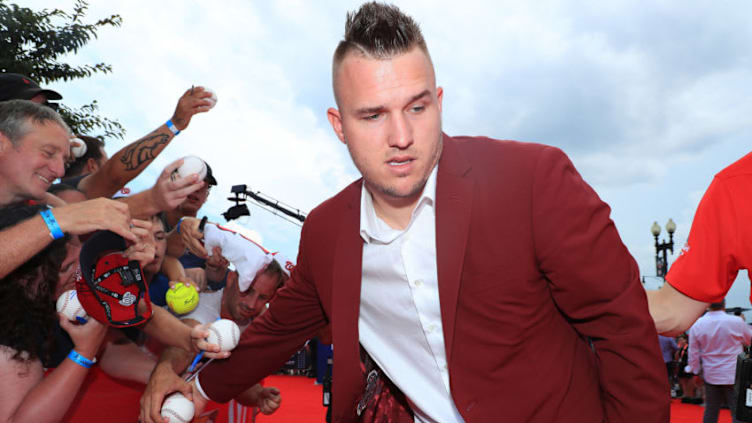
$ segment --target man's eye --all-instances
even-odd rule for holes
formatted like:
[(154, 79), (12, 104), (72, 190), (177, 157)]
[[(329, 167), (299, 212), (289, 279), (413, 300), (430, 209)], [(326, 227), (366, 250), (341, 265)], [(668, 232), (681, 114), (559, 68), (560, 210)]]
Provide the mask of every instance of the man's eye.
[(382, 115), (377, 113), (378, 114), (374, 114), (370, 115), (364, 117), (364, 120), (376, 120)]
[(419, 106), (415, 106), (411, 108), (411, 111), (416, 113), (423, 112), (421, 111), (425, 110), (425, 106), (421, 105)]

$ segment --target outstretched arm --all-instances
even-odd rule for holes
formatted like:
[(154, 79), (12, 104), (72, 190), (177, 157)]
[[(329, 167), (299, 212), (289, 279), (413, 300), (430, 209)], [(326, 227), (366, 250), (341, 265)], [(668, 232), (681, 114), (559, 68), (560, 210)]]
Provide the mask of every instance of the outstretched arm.
[(155, 185), (151, 188), (128, 197), (119, 198), (118, 200), (128, 205), (132, 215), (141, 218), (148, 218), (157, 213), (174, 209), (187, 198), (187, 196), (204, 186), (204, 182), (199, 180), (197, 174), (193, 174), (182, 178), (172, 179), (172, 172), (180, 167), (183, 162), (180, 158), (166, 167), (159, 176)]
[(646, 291), (650, 313), (654, 321), (658, 333), (667, 336), (675, 336), (685, 331), (700, 317), (707, 307), (709, 303), (695, 300), (683, 294), (668, 283), (666, 283), (658, 290), (650, 290)]
[[(89, 370), (67, 358), (54, 370), (44, 378), (42, 365), (39, 360), (34, 360), (28, 364), (19, 362), (10, 358), (11, 354), (7, 348), (0, 348), (0, 375), (3, 379), (2, 397), (0, 397), (0, 422), (58, 422), (67, 410), (78, 391)], [(83, 325), (74, 325), (60, 314), (60, 325), (71, 335), (77, 352), (88, 359), (93, 359), (106, 332), (106, 327), (93, 319)]]
[[(52, 213), (62, 232), (75, 235), (80, 235), (102, 229), (112, 230), (127, 239), (133, 241), (138, 240), (131, 230), (129, 209), (126, 205), (116, 201), (101, 198), (83, 202), (70, 204), (52, 209)], [(52, 240), (49, 230), (41, 216), (37, 216), (0, 231), (0, 278), (4, 278), (11, 272), (47, 246)]]
[[(80, 182), (78, 188), (90, 198), (105, 197), (112, 197), (116, 192), (141, 173), (164, 149), (175, 136), (165, 123), (153, 131), (115, 153), (101, 168), (94, 173), (86, 176)], [(209, 111), (211, 103), (207, 99), (212, 95), (202, 87), (196, 87), (186, 91), (180, 98), (171, 120), (177, 129), (181, 131), (187, 127), (194, 114)]]

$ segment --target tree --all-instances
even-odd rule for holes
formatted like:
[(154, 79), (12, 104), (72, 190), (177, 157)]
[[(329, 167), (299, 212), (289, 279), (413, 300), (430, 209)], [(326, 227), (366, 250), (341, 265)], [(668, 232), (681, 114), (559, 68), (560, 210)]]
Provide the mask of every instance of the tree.
[[(86, 0), (76, 0), (72, 13), (57, 9), (36, 11), (0, 0), (0, 72), (8, 72), (26, 75), (42, 84), (60, 80), (65, 81), (89, 77), (98, 73), (109, 73), (113, 70), (109, 64), (97, 63), (92, 65), (72, 66), (59, 60), (68, 53), (75, 53), (92, 39), (97, 37), (97, 31), (102, 27), (107, 26), (120, 27), (122, 19), (118, 14), (90, 23), (83, 22), (88, 6)], [(97, 115), (98, 105), (94, 99), (91, 103), (76, 109), (61, 104), (58, 110), (74, 132), (88, 134), (97, 129), (104, 132), (103, 137), (115, 136), (123, 140), (125, 131), (119, 121)]]

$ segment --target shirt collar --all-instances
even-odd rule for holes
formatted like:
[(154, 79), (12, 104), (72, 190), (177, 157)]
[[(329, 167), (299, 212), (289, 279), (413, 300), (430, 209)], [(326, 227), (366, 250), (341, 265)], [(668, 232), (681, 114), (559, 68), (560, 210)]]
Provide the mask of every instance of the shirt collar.
[[(360, 225), (360, 235), (367, 244), (376, 241), (384, 243), (388, 243), (394, 240), (404, 231), (391, 228), (380, 218), (376, 214), (373, 204), (373, 199), (371, 194), (363, 183), (361, 190)], [(428, 178), (424, 187), (420, 198), (412, 212), (411, 219), (406, 230), (411, 226), (416, 216), (425, 207), (422, 205), (434, 207), (435, 203), (437, 171), (439, 164), (435, 165)]]

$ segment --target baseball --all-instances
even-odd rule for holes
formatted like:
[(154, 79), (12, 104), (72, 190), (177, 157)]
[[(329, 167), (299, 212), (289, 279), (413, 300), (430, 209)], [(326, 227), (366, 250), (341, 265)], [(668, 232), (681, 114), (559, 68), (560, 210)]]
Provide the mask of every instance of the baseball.
[(180, 392), (176, 392), (166, 397), (161, 409), (161, 416), (166, 419), (171, 423), (187, 423), (192, 420), (195, 412), (194, 404), (189, 400)]
[(204, 88), (206, 89), (204, 90), (212, 95), (208, 98), (205, 99), (212, 103), (208, 106), (210, 110), (212, 108), (216, 105), (217, 101), (217, 98), (216, 93), (212, 90), (208, 88)]
[(197, 306), (199, 302), (199, 295), (194, 286), (189, 284), (178, 282), (166, 292), (165, 298), (169, 308), (177, 314), (185, 314), (194, 310)]
[(79, 158), (83, 156), (87, 151), (87, 147), (86, 143), (82, 140), (78, 138), (73, 138), (70, 140), (71, 148), (71, 153), (75, 158)]
[(212, 323), (209, 327), (209, 335), (206, 339), (207, 343), (218, 345), (221, 351), (231, 351), (236, 347), (239, 341), (240, 333), (238, 325), (233, 321), (226, 319), (221, 319)]
[(76, 290), (67, 290), (57, 299), (56, 307), (58, 312), (63, 314), (68, 320), (73, 321), (85, 322), (87, 315), (80, 303), (78, 299)]
[(177, 170), (177, 176), (183, 178), (195, 173), (199, 175), (199, 181), (201, 181), (205, 178), (207, 173), (207, 169), (206, 165), (204, 161), (198, 157), (194, 156), (187, 156), (183, 158), (183, 163)]

